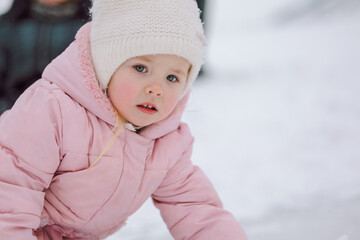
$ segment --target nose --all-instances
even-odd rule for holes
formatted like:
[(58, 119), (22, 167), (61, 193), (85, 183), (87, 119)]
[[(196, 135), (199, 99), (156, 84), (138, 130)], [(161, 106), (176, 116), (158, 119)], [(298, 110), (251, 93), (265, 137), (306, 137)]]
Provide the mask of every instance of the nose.
[(162, 88), (159, 84), (155, 84), (155, 83), (150, 85), (145, 88), (145, 92), (146, 94), (150, 94), (150, 95), (152, 94), (159, 97), (162, 96), (163, 96), (163, 92)]

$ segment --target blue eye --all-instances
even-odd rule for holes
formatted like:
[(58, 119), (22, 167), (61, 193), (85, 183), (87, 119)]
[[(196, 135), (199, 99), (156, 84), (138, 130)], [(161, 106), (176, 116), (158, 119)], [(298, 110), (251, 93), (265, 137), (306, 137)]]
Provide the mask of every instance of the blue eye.
[(177, 77), (176, 77), (173, 75), (169, 75), (169, 77), (168, 75), (166, 79), (170, 81), (170, 82), (174, 82), (178, 80)]
[(134, 66), (134, 68), (136, 71), (144, 73), (148, 71), (147, 70), (146, 67), (145, 67), (141, 65), (138, 65)]

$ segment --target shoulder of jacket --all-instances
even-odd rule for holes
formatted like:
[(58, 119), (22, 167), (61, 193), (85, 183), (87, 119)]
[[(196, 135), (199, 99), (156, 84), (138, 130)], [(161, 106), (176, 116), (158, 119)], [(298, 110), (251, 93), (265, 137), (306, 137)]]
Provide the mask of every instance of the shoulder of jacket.
[(74, 101), (71, 97), (62, 90), (57, 84), (50, 81), (46, 79), (42, 78), (38, 80), (25, 91), (34, 91), (32, 92), (41, 91), (47, 91), (49, 95), (52, 95), (59, 101), (63, 99), (67, 99), (73, 101)]
[(182, 161), (189, 162), (191, 157), (184, 156), (189, 154), (191, 155), (194, 139), (189, 128), (186, 123), (180, 122), (180, 123), (177, 129), (166, 135), (157, 139), (155, 145), (156, 143), (156, 151), (160, 150), (162, 152), (161, 155), (168, 159), (167, 169), (171, 169), (178, 161)]
[[(73, 117), (73, 114), (83, 108), (80, 104), (62, 90), (57, 84), (43, 78), (38, 80), (26, 90), (23, 94), (27, 94), (37, 98), (42, 98), (38, 100), (43, 102), (43, 106), (50, 105), (54, 105), (53, 111), (59, 111), (62, 120)], [(50, 109), (45, 107), (44, 107), (44, 109)]]
[(180, 122), (178, 127), (173, 131), (157, 139), (157, 141), (162, 142), (166, 142), (167, 144), (176, 146), (176, 148), (181, 149), (187, 148), (194, 140), (194, 138), (191, 133), (190, 129), (186, 123), (182, 122)]

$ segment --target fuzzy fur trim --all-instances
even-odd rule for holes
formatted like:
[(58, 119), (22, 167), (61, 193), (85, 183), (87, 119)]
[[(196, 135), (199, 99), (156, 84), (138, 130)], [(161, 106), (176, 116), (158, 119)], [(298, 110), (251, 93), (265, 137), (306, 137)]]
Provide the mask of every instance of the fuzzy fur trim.
[(85, 77), (85, 81), (86, 85), (89, 89), (96, 100), (109, 112), (116, 118), (116, 114), (110, 100), (100, 86), (95, 73), (94, 67), (91, 56), (90, 43), (90, 39), (89, 35), (91, 30), (91, 23), (86, 23), (78, 32), (75, 37), (76, 41), (79, 51), (79, 57), (81, 69)]

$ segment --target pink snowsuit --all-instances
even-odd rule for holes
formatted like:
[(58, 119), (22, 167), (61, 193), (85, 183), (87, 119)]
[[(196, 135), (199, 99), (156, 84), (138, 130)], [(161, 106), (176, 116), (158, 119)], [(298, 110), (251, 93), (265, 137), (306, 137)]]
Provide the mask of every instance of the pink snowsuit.
[(4, 113), (0, 119), (0, 239), (13, 240), (48, 239), (103, 239), (118, 230), (124, 223), (127, 217), (132, 214), (151, 196), (156, 207), (160, 209), (163, 218), (175, 239), (218, 240), (244, 240), (246, 237), (239, 224), (229, 212), (225, 211), (213, 187), (199, 168), (193, 165), (190, 161), (193, 139), (186, 124), (179, 122), (186, 103), (187, 95), (183, 98), (169, 117), (144, 129), (138, 134), (128, 130), (122, 130), (111, 147), (94, 167), (88, 169), (89, 163), (93, 162), (114, 135), (113, 129), (116, 123), (116, 116), (108, 98), (103, 94), (98, 85), (90, 56), (89, 35), (91, 24), (86, 24), (78, 33), (74, 42), (45, 69), (42, 78), (25, 91), (11, 110)]

